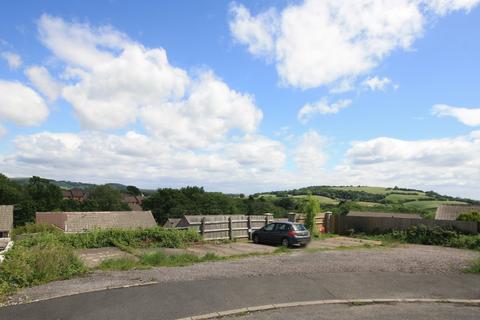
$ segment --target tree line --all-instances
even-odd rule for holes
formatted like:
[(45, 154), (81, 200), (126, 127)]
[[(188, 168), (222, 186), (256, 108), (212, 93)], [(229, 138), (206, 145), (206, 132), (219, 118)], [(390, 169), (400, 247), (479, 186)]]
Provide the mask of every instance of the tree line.
[(129, 211), (130, 209), (128, 205), (122, 201), (122, 197), (121, 192), (107, 185), (96, 186), (89, 189), (88, 194), (88, 198), (82, 202), (70, 199), (64, 199), (62, 189), (49, 181), (35, 176), (29, 179), (28, 183), (24, 184), (18, 184), (0, 173), (0, 204), (5, 205), (14, 205), (14, 222), (15, 226), (23, 225), (35, 221), (35, 212), (65, 211), (116, 211), (118, 210)]

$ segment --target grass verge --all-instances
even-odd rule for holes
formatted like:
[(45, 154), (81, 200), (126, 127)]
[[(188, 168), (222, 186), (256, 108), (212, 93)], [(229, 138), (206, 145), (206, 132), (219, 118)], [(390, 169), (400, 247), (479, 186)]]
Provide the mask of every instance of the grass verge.
[(480, 273), (480, 259), (477, 259), (469, 268), (465, 270), (468, 273)]
[(142, 269), (153, 267), (181, 267), (203, 262), (223, 260), (227, 258), (217, 256), (212, 253), (208, 253), (202, 257), (200, 257), (190, 254), (167, 255), (162, 251), (158, 251), (156, 252), (144, 254), (137, 258), (122, 258), (105, 260), (99, 265), (98, 269), (105, 270), (119, 270)]

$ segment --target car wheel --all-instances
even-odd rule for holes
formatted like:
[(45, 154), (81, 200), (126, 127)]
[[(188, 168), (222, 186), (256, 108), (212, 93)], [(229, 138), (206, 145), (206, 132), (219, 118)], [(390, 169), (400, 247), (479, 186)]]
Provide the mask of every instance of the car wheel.
[(260, 243), (258, 235), (254, 235), (253, 240), (253, 241), (255, 244), (259, 244)]
[(281, 244), (281, 245), (285, 247), (289, 247), (290, 246), (290, 242), (289, 242), (288, 238), (283, 238)]

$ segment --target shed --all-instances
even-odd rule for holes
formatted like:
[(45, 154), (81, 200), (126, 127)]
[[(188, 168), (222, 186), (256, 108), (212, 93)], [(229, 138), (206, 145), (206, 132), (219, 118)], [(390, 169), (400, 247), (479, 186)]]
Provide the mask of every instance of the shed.
[(461, 213), (469, 212), (473, 211), (480, 212), (480, 205), (470, 205), (448, 204), (443, 204), (438, 207), (435, 216), (435, 220), (456, 220)]
[(65, 232), (71, 232), (73, 233), (89, 231), (95, 229), (109, 229), (113, 228), (130, 229), (155, 227), (156, 223), (152, 214), (151, 211), (109, 211), (105, 212), (36, 212), (36, 223), (51, 224), (57, 226)]
[(6, 238), (10, 237), (10, 233), (13, 227), (13, 214), (14, 206), (12, 205), (0, 205), (0, 238)]
[(165, 228), (176, 228), (181, 219), (179, 218), (169, 218), (165, 223), (163, 226)]
[(402, 213), (379, 212), (370, 212), (354, 211), (350, 211), (347, 215), (347, 216), (356, 217), (373, 217), (392, 218), (396, 218), (415, 219), (422, 219), (422, 217), (420, 214)]

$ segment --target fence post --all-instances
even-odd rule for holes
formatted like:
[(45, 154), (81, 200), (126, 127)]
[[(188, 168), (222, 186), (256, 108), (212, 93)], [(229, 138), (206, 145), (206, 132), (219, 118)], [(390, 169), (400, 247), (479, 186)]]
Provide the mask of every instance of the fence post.
[(269, 224), (270, 223), (270, 219), (272, 216), (272, 214), (270, 213), (265, 213), (265, 225)]
[(247, 229), (248, 239), (251, 240), (251, 217), (249, 214), (247, 217)]
[(203, 238), (205, 231), (205, 218), (204, 216), (201, 220), (200, 229), (200, 233), (202, 237)]
[(229, 232), (229, 239), (232, 240), (233, 240), (233, 231), (232, 218), (230, 217), (228, 218)]

